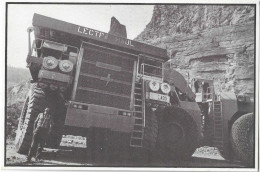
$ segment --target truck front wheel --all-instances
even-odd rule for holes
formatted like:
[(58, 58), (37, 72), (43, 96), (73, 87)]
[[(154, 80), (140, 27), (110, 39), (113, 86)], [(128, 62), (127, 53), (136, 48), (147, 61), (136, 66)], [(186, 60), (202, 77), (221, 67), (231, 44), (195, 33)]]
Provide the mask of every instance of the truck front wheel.
[(186, 159), (190, 158), (195, 151), (198, 146), (199, 142), (199, 134), (197, 126), (195, 122), (190, 115), (184, 110), (178, 107), (172, 106), (174, 107), (167, 107), (163, 110), (161, 114), (158, 114), (159, 123), (159, 127), (158, 140), (157, 147), (160, 158), (164, 160), (177, 160)]
[(19, 121), (18, 127), (16, 133), (16, 137), (15, 141), (16, 151), (21, 154), (27, 154), (29, 150), (31, 144), (33, 132), (34, 122), (40, 112), (43, 112), (44, 108), (46, 107), (45, 94), (42, 89), (37, 87), (34, 83), (31, 88), (31, 90), (25, 102)]
[(236, 156), (241, 160), (246, 163), (250, 166), (253, 166), (254, 164), (254, 119), (254, 115), (253, 113), (249, 113), (240, 117), (236, 120), (232, 126), (231, 131), (231, 142), (232, 148)]

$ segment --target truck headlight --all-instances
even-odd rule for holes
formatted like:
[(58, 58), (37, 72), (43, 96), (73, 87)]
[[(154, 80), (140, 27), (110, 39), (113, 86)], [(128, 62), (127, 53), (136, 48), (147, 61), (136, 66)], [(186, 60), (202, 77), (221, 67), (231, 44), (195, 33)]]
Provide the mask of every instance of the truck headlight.
[(55, 58), (51, 56), (47, 56), (49, 57), (44, 57), (43, 62), (43, 67), (46, 69), (51, 70), (55, 69), (58, 65), (58, 60)]
[(164, 94), (168, 94), (170, 91), (170, 85), (166, 83), (162, 83), (161, 86), (161, 90)]
[(153, 91), (158, 91), (160, 87), (160, 86), (159, 82), (155, 81), (150, 81), (149, 84), (150, 89)]
[(61, 62), (60, 60), (59, 67), (61, 71), (67, 73), (72, 71), (73, 69), (73, 63), (68, 60), (62, 60)]

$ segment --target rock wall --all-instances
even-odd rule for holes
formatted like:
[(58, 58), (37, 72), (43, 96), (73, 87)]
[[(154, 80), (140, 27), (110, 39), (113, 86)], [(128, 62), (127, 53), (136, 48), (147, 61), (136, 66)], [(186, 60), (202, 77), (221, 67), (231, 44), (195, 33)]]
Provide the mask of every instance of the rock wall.
[(24, 103), (26, 99), (26, 97), (30, 87), (30, 83), (28, 82), (21, 82), (13, 86), (11, 86), (7, 88), (7, 95), (6, 118), (6, 133), (8, 137), (14, 138), (15, 136), (15, 132), (17, 128), (18, 124), (19, 117), (21, 113), (23, 106)]
[(194, 78), (199, 78), (214, 79), (214, 84), (217, 92), (226, 91), (233, 91), (237, 94), (254, 94), (255, 42), (255, 6), (229, 5), (156, 5), (154, 8), (152, 19), (145, 29), (136, 39), (136, 40), (164, 48), (167, 48), (168, 54), (171, 58), (172, 67), (180, 72), (188, 79), (187, 73), (189, 73), (189, 79)]
[(6, 133), (7, 137), (15, 138), (15, 132), (18, 125), (19, 116), (20, 116), (24, 102), (25, 102), (26, 98), (28, 92), (30, 87), (30, 83), (29, 81), (31, 77), (28, 69), (19, 68), (8, 66), (7, 69), (7, 88), (6, 92), (7, 96), (6, 105)]

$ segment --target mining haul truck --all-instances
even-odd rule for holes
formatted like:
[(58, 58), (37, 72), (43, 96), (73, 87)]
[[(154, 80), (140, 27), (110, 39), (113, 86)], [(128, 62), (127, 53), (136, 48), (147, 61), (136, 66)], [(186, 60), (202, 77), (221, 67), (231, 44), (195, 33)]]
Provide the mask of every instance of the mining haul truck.
[[(27, 154), (31, 143), (33, 131), (33, 124), (38, 114), (42, 112), (46, 107), (50, 107), (53, 118), (53, 125), (46, 143), (47, 147), (55, 148), (59, 147), (63, 135), (73, 135), (86, 137), (87, 152), (94, 152), (98, 150), (102, 152), (129, 150), (133, 157), (141, 151), (144, 157), (152, 153), (158, 154), (165, 159), (183, 159), (191, 157), (202, 139), (201, 122), (201, 113), (194, 94), (181, 74), (164, 66), (164, 64), (168, 59), (166, 50), (122, 37), (40, 15), (34, 13), (33, 20), (33, 27), (28, 28), (29, 46), (29, 51), (27, 59), (27, 66), (31, 72), (32, 84), (24, 105), (20, 118), (16, 135), (16, 149), (18, 153)], [(31, 41), (31, 33), (34, 33), (34, 41)]]
[(254, 157), (255, 153), (254, 144), (255, 129), (254, 104), (254, 96), (236, 95), (231, 92), (221, 92), (221, 94), (216, 94), (215, 91), (213, 81), (215, 80), (201, 79), (193, 79), (191, 85), (192, 90), (196, 95), (196, 101), (199, 105), (201, 109), (202, 115), (202, 132), (204, 136), (202, 145), (217, 147), (222, 157), (228, 160), (239, 160), (252, 167), (254, 164), (255, 159)]

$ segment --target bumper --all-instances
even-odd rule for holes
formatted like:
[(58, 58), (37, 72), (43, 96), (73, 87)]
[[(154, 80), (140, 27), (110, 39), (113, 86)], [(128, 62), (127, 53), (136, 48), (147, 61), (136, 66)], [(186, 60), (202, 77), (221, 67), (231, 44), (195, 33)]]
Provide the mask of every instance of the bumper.
[[(134, 117), (132, 116), (127, 116), (119, 115), (119, 109), (101, 106), (85, 104), (81, 104), (85, 106), (85, 108), (83, 109), (74, 108), (73, 105), (74, 102), (70, 102), (68, 107), (65, 121), (65, 125), (68, 126), (87, 128), (95, 127), (111, 129), (112, 131), (116, 131), (129, 133), (132, 132), (134, 124)], [(76, 104), (80, 104), (82, 103), (78, 103)]]
[(65, 74), (60, 73), (52, 71), (49, 71), (41, 69), (38, 75), (39, 81), (56, 81), (60, 83), (70, 84), (72, 81), (72, 76)]

